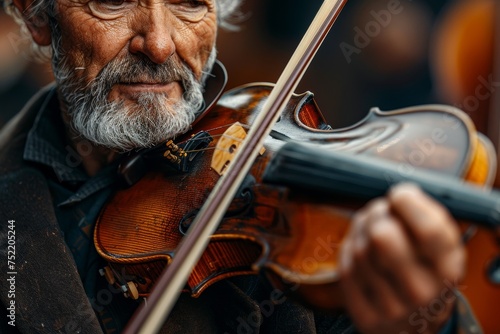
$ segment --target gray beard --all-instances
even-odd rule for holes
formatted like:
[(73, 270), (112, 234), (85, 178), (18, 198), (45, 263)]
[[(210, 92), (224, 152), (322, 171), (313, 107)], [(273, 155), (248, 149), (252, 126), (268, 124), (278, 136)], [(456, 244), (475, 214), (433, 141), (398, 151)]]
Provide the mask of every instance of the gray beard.
[[(66, 65), (65, 59), (53, 60), (54, 73), (58, 84), (60, 96), (66, 106), (73, 130), (79, 135), (96, 144), (121, 152), (142, 148), (151, 147), (168, 139), (173, 138), (189, 130), (192, 123), (203, 104), (203, 91), (202, 84), (198, 82), (190, 69), (184, 64), (171, 58), (167, 63), (158, 65), (147, 60), (130, 57), (126, 59), (114, 60), (107, 64), (94, 80), (88, 84), (71, 78), (72, 68)], [(182, 99), (169, 106), (169, 98), (165, 94), (149, 92), (139, 93), (134, 101), (126, 104), (122, 101), (108, 101), (108, 96), (113, 85), (119, 82), (137, 82), (138, 77), (142, 80), (147, 79), (155, 79), (163, 82), (182, 81), (184, 92)], [(214, 48), (204, 70), (205, 75), (210, 72), (214, 63), (216, 52)]]

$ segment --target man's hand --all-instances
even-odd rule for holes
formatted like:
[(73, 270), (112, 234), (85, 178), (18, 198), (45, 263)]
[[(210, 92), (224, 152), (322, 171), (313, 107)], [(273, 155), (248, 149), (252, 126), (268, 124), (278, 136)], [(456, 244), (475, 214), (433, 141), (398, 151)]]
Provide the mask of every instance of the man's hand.
[(462, 277), (465, 267), (465, 251), (462, 245), (458, 226), (446, 209), (422, 192), (418, 187), (408, 184), (394, 187), (385, 198), (374, 200), (356, 214), (350, 231), (342, 247), (340, 263), (341, 283), (345, 296), (347, 309), (357, 327), (361, 332), (369, 334), (410, 333), (437, 333), (450, 317), (455, 299), (451, 289)]

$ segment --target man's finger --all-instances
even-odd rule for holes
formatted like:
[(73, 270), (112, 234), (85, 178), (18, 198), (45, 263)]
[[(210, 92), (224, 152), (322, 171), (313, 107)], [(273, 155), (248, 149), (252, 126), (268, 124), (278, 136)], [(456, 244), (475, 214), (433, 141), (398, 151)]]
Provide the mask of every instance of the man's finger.
[(434, 297), (438, 287), (438, 283), (430, 268), (421, 263), (405, 230), (401, 223), (388, 213), (383, 219), (367, 224), (367, 235), (370, 241), (369, 250), (370, 258), (370, 262), (374, 269), (390, 283), (401, 299), (405, 300), (408, 305), (425, 305)]
[(417, 186), (410, 184), (405, 184), (394, 187), (388, 194), (388, 199), (392, 212), (401, 218), (418, 248), (419, 254), (437, 270), (442, 277), (453, 279), (460, 277), (463, 272), (464, 250), (461, 243), (460, 232), (458, 226), (445, 208), (421, 191)]
[(345, 297), (345, 306), (352, 318), (359, 327), (361, 323), (362, 325), (371, 328), (377, 324), (379, 317), (378, 313), (370, 300), (371, 291), (368, 291), (368, 287), (364, 286), (364, 282), (360, 279), (359, 272), (356, 270), (353, 253), (353, 244), (350, 239), (343, 244), (341, 253), (339, 270), (341, 275), (340, 283)]

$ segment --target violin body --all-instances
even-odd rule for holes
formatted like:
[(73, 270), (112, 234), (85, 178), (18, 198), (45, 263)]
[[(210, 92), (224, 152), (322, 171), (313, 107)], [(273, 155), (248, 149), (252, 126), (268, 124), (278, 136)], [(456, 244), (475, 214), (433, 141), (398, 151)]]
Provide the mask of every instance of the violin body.
[[(262, 183), (263, 172), (276, 151), (286, 142), (307, 142), (316, 144), (326, 150), (343, 151), (366, 156), (376, 156), (396, 163), (403, 173), (410, 173), (418, 167), (464, 179), (482, 185), (492, 183), (496, 166), (491, 144), (476, 132), (470, 119), (455, 108), (444, 106), (425, 106), (385, 112), (373, 108), (366, 118), (352, 127), (334, 130), (328, 126), (310, 92), (299, 95), (294, 95), (265, 144), (265, 152), (258, 157), (198, 264), (193, 270), (185, 288), (187, 292), (196, 297), (212, 284), (228, 277), (264, 272), (281, 291), (290, 290), (303, 302), (325, 310), (342, 306), (342, 295), (337, 288), (338, 276), (336, 268), (339, 247), (348, 229), (351, 216), (363, 203), (327, 197), (317, 194), (295, 192), (281, 186)], [(218, 144), (227, 136), (226, 131), (229, 126), (239, 122), (244, 128), (251, 124), (272, 88), (271, 84), (254, 84), (228, 91), (203, 118), (195, 124), (191, 132), (177, 139), (176, 144), (187, 149), (181, 168), (160, 166), (151, 170), (132, 187), (117, 191), (96, 222), (94, 239), (97, 251), (109, 264), (106, 276), (110, 282), (137, 291), (129, 291), (130, 296), (147, 296), (158, 277), (175, 256), (175, 251), (189, 225), (221, 176), (213, 167), (213, 158), (221, 151), (233, 152), (234, 146), (222, 147)]]

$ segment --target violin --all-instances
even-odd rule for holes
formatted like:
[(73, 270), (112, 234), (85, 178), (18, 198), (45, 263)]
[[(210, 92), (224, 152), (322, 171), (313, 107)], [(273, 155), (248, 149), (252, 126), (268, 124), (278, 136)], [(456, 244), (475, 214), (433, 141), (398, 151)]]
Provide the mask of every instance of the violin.
[[(124, 180), (131, 187), (117, 191), (100, 215), (95, 227), (94, 241), (98, 252), (109, 264), (102, 273), (110, 283), (120, 286), (130, 298), (148, 297), (148, 307), (142, 307), (134, 319), (140, 319), (127, 328), (129, 333), (157, 331), (181, 291), (186, 291), (195, 297), (217, 281), (233, 276), (253, 274), (263, 271), (278, 288), (295, 292), (296, 299), (318, 308), (331, 310), (342, 306), (342, 295), (338, 288), (337, 257), (353, 213), (373, 195), (384, 191), (402, 175), (415, 179), (432, 194), (436, 180), (418, 170), (431, 170), (440, 178), (454, 176), (452, 189), (441, 187), (433, 192), (444, 201), (453, 197), (449, 204), (458, 218), (474, 219), (493, 229), (498, 227), (498, 198), (472, 186), (459, 185), (458, 177), (479, 185), (491, 184), (497, 165), (490, 142), (475, 131), (473, 123), (458, 109), (446, 106), (421, 106), (388, 112), (372, 109), (365, 119), (351, 127), (334, 130), (328, 126), (310, 92), (298, 95), (291, 94), (296, 86), (280, 79), (275, 86), (268, 84), (248, 85), (219, 94), (193, 126), (191, 131), (161, 146), (140, 153), (124, 161), (120, 168)], [(348, 164), (347, 171), (368, 166), (367, 170), (378, 170), (373, 183), (376, 193), (361, 191), (362, 198), (330, 196), (329, 189), (335, 188), (336, 181), (352, 178), (343, 172), (325, 188), (304, 192), (310, 182), (297, 183), (297, 166), (309, 165), (309, 169), (299, 169), (299, 176), (317, 173), (315, 184), (334, 174), (330, 167), (337, 164), (337, 152), (344, 152), (344, 157), (363, 156), (356, 168)], [(321, 39), (338, 15), (345, 1), (326, 1), (318, 15), (321, 25), (303, 39)], [(304, 68), (297, 64), (311, 59), (315, 49), (307, 48), (302, 56), (293, 57), (284, 73), (297, 83)], [(487, 209), (472, 205), (478, 211), (465, 210), (460, 198), (472, 192)], [(224, 77), (224, 70), (219, 63), (212, 74), (217, 78)], [(291, 155), (300, 156), (298, 164), (286, 159)], [(300, 149), (303, 142), (310, 144)], [(349, 164), (358, 159), (347, 159)], [(353, 177), (361, 178), (364, 172)], [(372, 163), (376, 160), (387, 164)], [(293, 167), (289, 175), (287, 167)]]
[[(333, 309), (341, 304), (341, 295), (337, 289), (336, 263), (341, 242), (348, 229), (352, 214), (370, 198), (382, 195), (389, 186), (388, 175), (389, 167), (385, 165), (377, 179), (384, 188), (370, 195), (372, 183), (364, 182), (367, 172), (375, 168), (369, 163), (362, 164), (367, 171), (356, 173), (355, 180), (362, 181), (357, 186), (365, 200), (354, 200), (347, 195), (352, 183), (339, 190), (340, 196), (332, 196), (326, 192), (339, 187), (334, 183), (354, 177), (345, 173), (329, 184), (327, 176), (333, 176), (334, 161), (319, 163), (333, 151), (359, 155), (358, 162), (363, 157), (374, 157), (392, 164), (392, 179), (405, 174), (414, 182), (419, 169), (431, 170), (439, 174), (438, 180), (429, 184), (440, 184), (451, 175), (480, 185), (491, 183), (494, 175), (495, 158), (487, 140), (475, 132), (471, 121), (456, 109), (446, 106), (422, 106), (387, 112), (373, 109), (363, 121), (349, 128), (333, 130), (327, 126), (311, 92), (293, 96), (265, 144), (265, 152), (257, 158), (198, 263), (193, 269), (184, 290), (195, 298), (217, 281), (238, 275), (256, 274), (264, 270), (278, 288), (285, 290), (296, 289), (295, 298), (321, 309)], [(241, 142), (234, 134), (234, 123), (240, 129), (247, 129), (272, 89), (272, 84), (251, 84), (228, 91), (218, 101), (211, 111), (172, 147), (172, 143), (159, 148), (161, 153), (144, 158), (149, 160), (158, 159), (154, 167), (132, 187), (117, 192), (100, 216), (95, 228), (95, 244), (98, 252), (109, 264), (105, 272), (109, 283), (127, 286), (127, 292), (132, 298), (147, 297), (163, 271), (171, 262), (179, 243), (223, 172), (227, 157)], [(286, 176), (284, 169), (268, 174), (266, 184), (264, 172), (283, 158), (283, 146), (300, 148), (303, 141), (313, 144), (313, 148), (306, 147), (301, 162), (310, 164), (308, 169), (297, 171), (284, 182), (280, 180), (269, 183), (269, 179)], [(446, 195), (454, 194), (463, 200), (457, 207), (479, 208), (489, 196), (481, 190), (477, 203), (471, 204), (475, 188), (462, 186)], [(165, 151), (179, 151), (177, 163), (165, 157)], [(481, 208), (480, 212), (490, 214), (500, 197), (494, 197), (488, 209)], [(490, 228), (498, 227), (495, 216), (482, 220)], [(315, 256), (319, 244), (327, 256)], [(313, 186), (315, 190), (305, 192), (295, 190)], [(321, 175), (315, 183), (314, 173)], [(316, 146), (322, 148), (319, 156)], [(476, 216), (465, 218), (480, 220)]]

